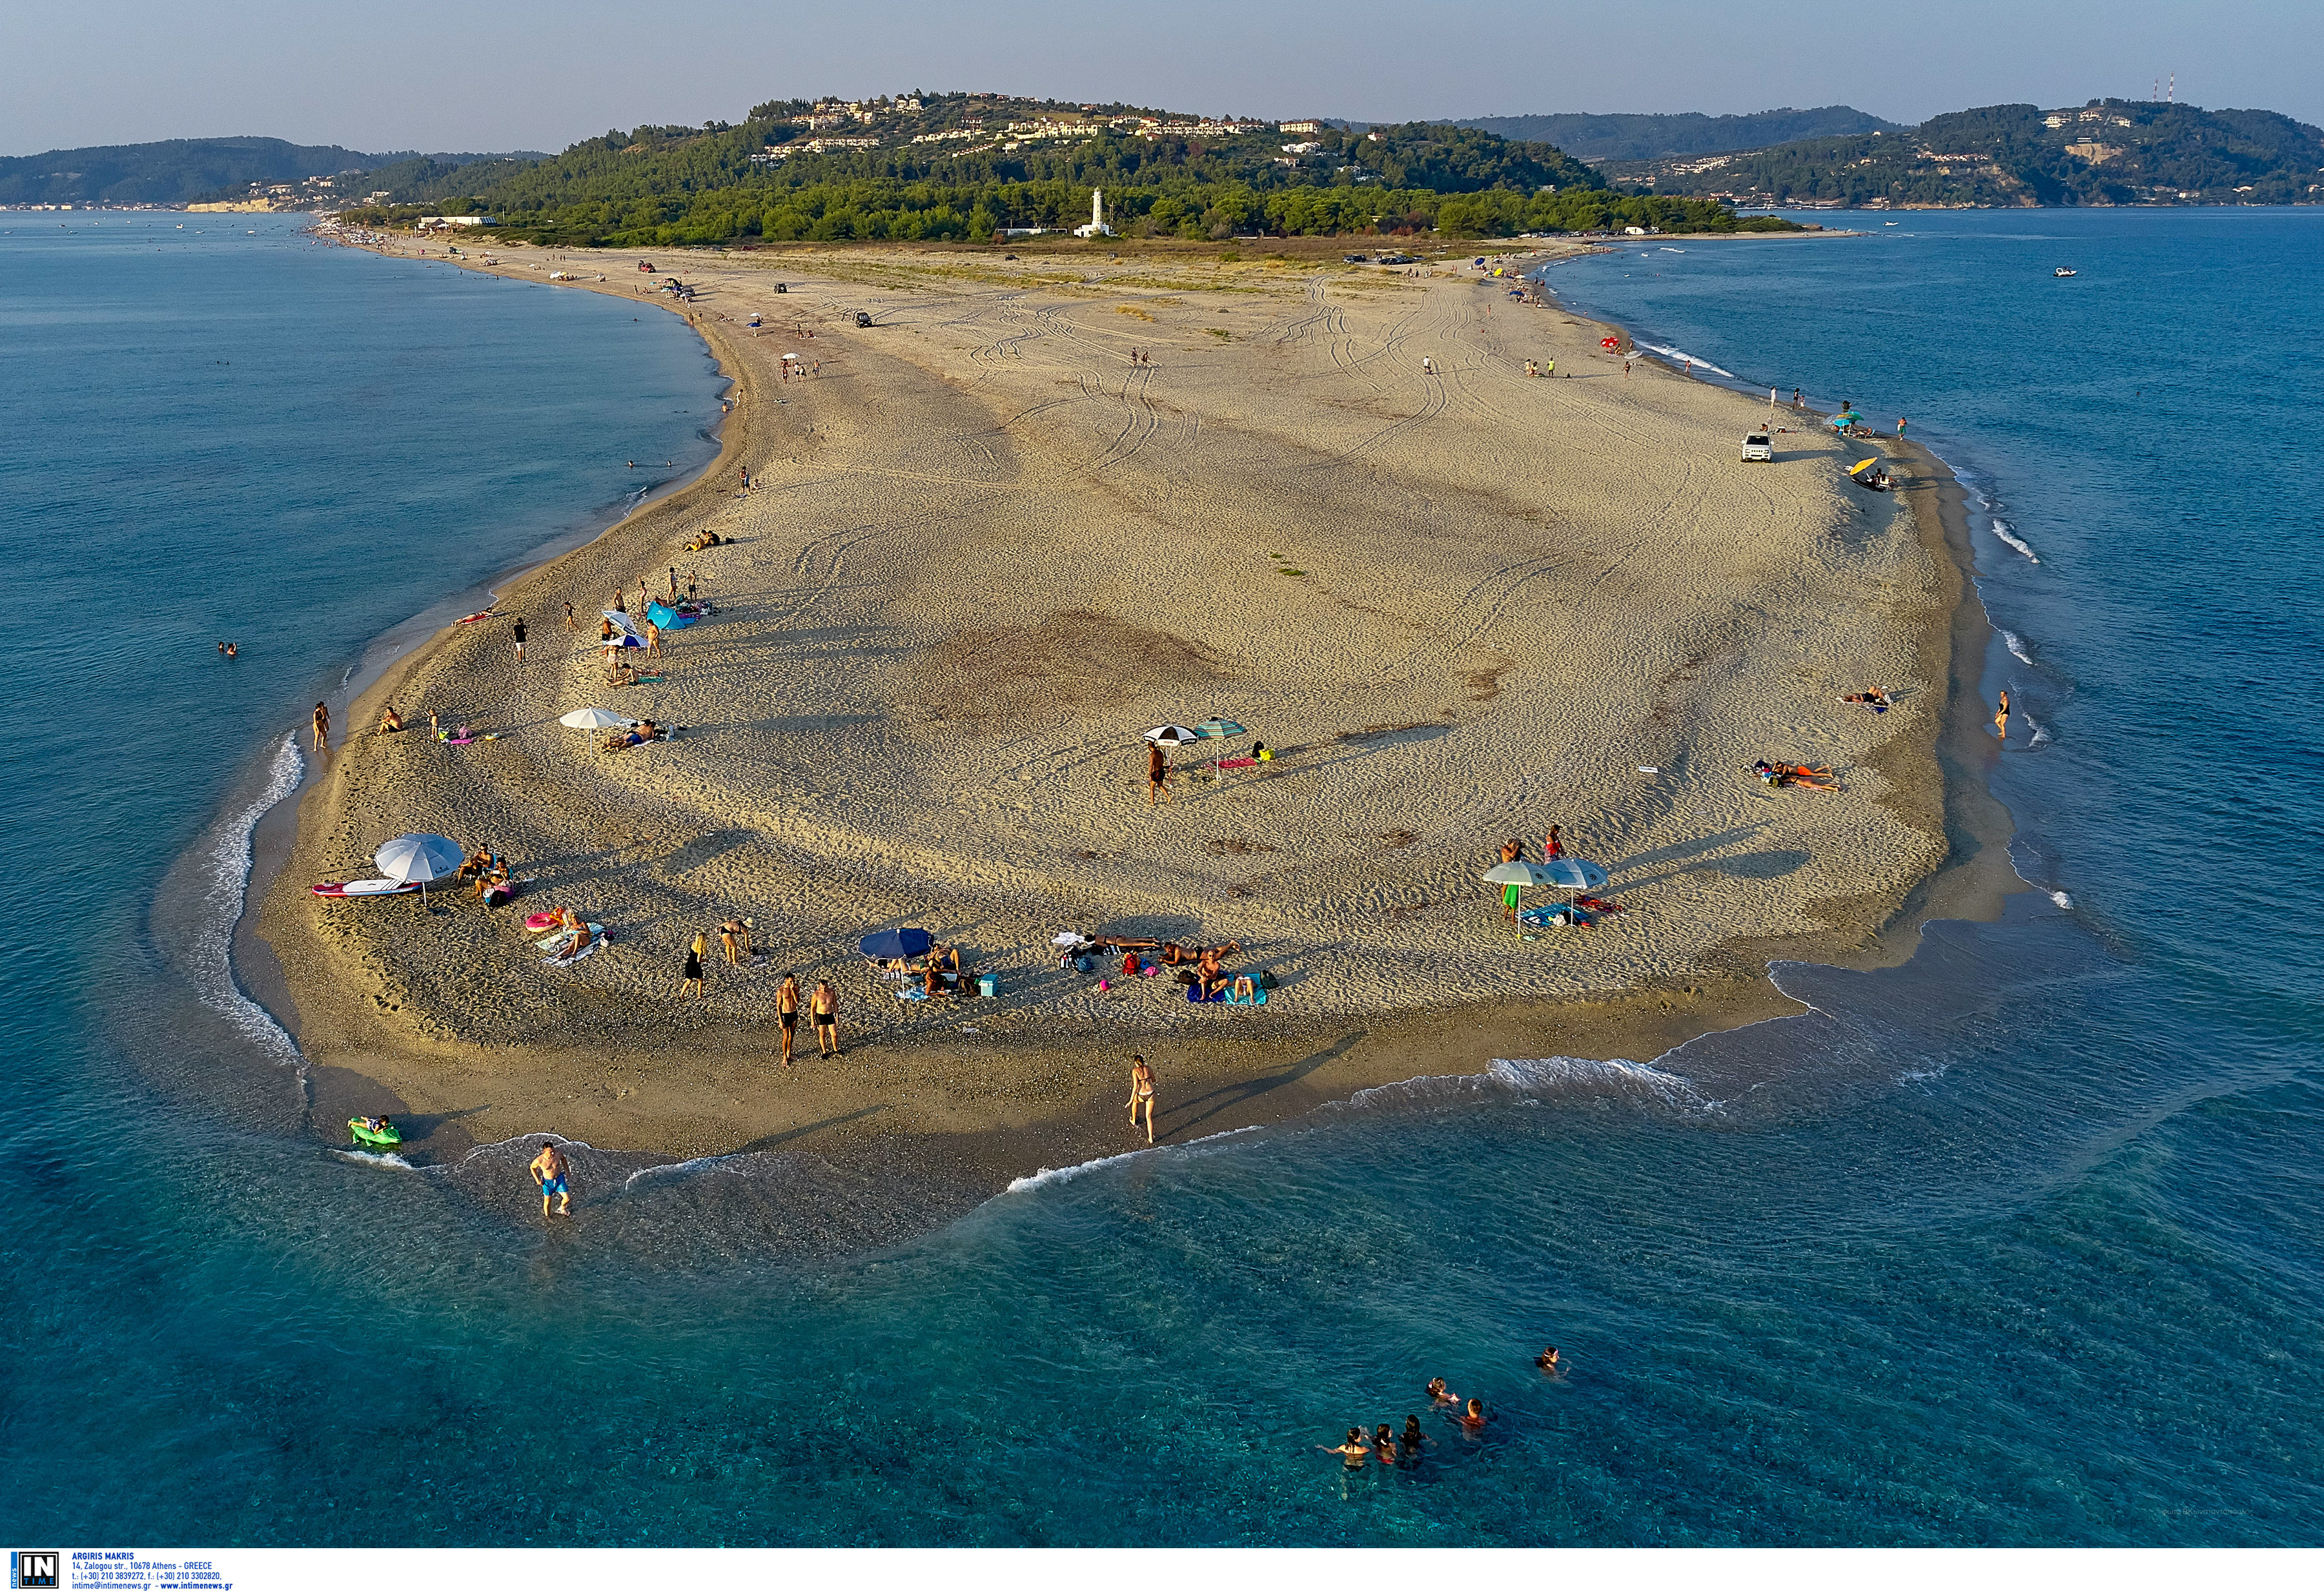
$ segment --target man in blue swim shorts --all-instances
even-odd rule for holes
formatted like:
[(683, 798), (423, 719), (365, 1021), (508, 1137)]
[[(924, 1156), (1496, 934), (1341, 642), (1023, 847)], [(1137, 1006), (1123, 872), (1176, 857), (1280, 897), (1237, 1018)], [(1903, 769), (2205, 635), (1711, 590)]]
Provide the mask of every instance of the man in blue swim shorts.
[(551, 1196), (558, 1199), (558, 1215), (569, 1215), (570, 1196), (567, 1183), (569, 1165), (553, 1141), (543, 1139), (538, 1154), (530, 1166), (529, 1172), (540, 1184), (544, 1219), (550, 1215)]

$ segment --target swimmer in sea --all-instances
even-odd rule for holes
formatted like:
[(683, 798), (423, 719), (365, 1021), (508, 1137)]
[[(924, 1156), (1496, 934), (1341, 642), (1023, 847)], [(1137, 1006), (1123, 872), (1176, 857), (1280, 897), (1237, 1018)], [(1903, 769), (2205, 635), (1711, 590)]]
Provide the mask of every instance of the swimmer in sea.
[(1481, 1399), (1471, 1396), (1460, 1418), (1464, 1433), (1472, 1437), (1480, 1435), (1488, 1420)]
[(1404, 1460), (1407, 1465), (1417, 1464), (1425, 1440), (1421, 1428), (1420, 1421), (1416, 1414), (1408, 1414), (1401, 1440), (1401, 1445)]
[(550, 1200), (553, 1194), (558, 1199), (558, 1215), (569, 1215), (568, 1163), (553, 1141), (543, 1139), (538, 1155), (530, 1165), (528, 1171), (540, 1184), (542, 1194), (542, 1207), (544, 1219), (550, 1215)]
[(1379, 1464), (1385, 1467), (1397, 1465), (1399, 1451), (1389, 1424), (1383, 1423), (1377, 1425), (1372, 1442), (1372, 1447)]
[(1344, 1468), (1349, 1471), (1360, 1470), (1371, 1454), (1370, 1447), (1366, 1443), (1360, 1427), (1351, 1427), (1347, 1432), (1346, 1439), (1341, 1446), (1317, 1448), (1328, 1453), (1342, 1455)]
[(1554, 1373), (1560, 1370), (1560, 1360), (1558, 1349), (1554, 1345), (1546, 1348), (1544, 1352), (1536, 1359), (1536, 1365), (1544, 1371)]
[(1441, 1376), (1431, 1379), (1426, 1387), (1426, 1392), (1436, 1405), (1457, 1405), (1460, 1398), (1447, 1389), (1444, 1380)]

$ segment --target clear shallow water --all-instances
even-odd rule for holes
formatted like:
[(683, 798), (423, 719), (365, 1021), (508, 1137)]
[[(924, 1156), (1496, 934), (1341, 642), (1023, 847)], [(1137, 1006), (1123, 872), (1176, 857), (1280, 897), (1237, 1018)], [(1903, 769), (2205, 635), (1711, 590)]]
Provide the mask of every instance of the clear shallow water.
[[(2184, 283), (2158, 327), (2098, 308), (2032, 339), (2006, 262), (2027, 217), (1943, 217), (1944, 237), (1688, 253), (1685, 271), (1626, 287), (1611, 259), (1554, 272), (1560, 290), (1739, 374), (1903, 408), (2043, 558), (1984, 543), (1993, 609), (2038, 666), (1996, 652), (2050, 736), (2002, 760), (2027, 871), (2076, 905), (2027, 892), (1998, 926), (1937, 926), (1912, 966), (1883, 975), (1779, 970), (1816, 1014), (1703, 1040), (1643, 1068), (1520, 1064), (1492, 1082), (1418, 1080), (1292, 1126), (1121, 1161), (1001, 1196), (938, 1234), (847, 1265), (798, 1267), (762, 1242), (802, 1165), (753, 1158), (630, 1178), (637, 1160), (581, 1152), (580, 1221), (542, 1231), (509, 1146), (432, 1173), (343, 1157), (308, 1136), (292, 1071), (263, 1060), (153, 946), (144, 914), (171, 861), (266, 776), (265, 733), (346, 668), (364, 638), (485, 567), (350, 613), (285, 613), (282, 631), (316, 639), (296, 665), (181, 678), (158, 642), (34, 659), (14, 708), (106, 720), (110, 736), (60, 735), (7, 841), (16, 1083), (0, 1120), (0, 1433), (43, 1442), (43, 1465), (0, 1472), (0, 1516), (64, 1540), (300, 1543), (2312, 1543), (2324, 1526), (2324, 1228), (2315, 1169), (2324, 1126), (2304, 873), (2306, 721), (2236, 683), (2280, 677), (2301, 709), (2314, 647), (2312, 520), (2249, 463), (2293, 449), (2317, 378), (2279, 361), (2269, 406), (2233, 427), (2190, 405), (2182, 445), (2155, 447), (2150, 417), (2096, 395), (2073, 414), (2070, 471), (2055, 468), (2060, 347), (2102, 371), (2138, 339), (2145, 362), (2260, 387), (2223, 328), (2272, 317), (2287, 340), (2319, 304), (2313, 216), (2071, 217), (2085, 289), (2111, 249)], [(585, 378), (614, 414), (709, 401), (699, 352), (571, 299), (273, 241), (286, 301), (359, 308), (304, 323), (375, 327), (381, 346), (457, 327), (506, 357), (600, 361)], [(348, 598), (345, 563), (246, 487), (148, 588), (141, 548), (88, 558), (90, 507), (32, 516), (12, 479), (0, 536), (46, 590), (117, 581), (102, 612), (154, 613), (187, 589)], [(456, 505), (511, 456), (530, 460), (577, 516), (599, 448), (565, 426), (511, 446), (482, 369), (466, 410), (476, 457), (429, 477)], [(1417, 1472), (1351, 1477), (1312, 1447), (1419, 1410), (1436, 1442)], [(1945, 362), (1866, 358), (1858, 301), (1903, 302), (1950, 339)], [(475, 524), (384, 516), (404, 564), (459, 563)], [(1435, 1372), (1499, 1414), (1479, 1445), (1421, 1409), (1419, 1386)], [(224, 721), (154, 711), (218, 681), (257, 695)], [(45, 436), (43, 472), (103, 480), (61, 428)], [(2252, 785), (2224, 785), (2200, 762), (2229, 745), (2263, 768)], [(1572, 1366), (1552, 1382), (1526, 1364), (1552, 1339)], [(573, 315), (583, 333), (545, 340), (526, 316)], [(42, 368), (35, 392), (82, 380), (78, 359)], [(76, 281), (133, 264), (72, 260)]]

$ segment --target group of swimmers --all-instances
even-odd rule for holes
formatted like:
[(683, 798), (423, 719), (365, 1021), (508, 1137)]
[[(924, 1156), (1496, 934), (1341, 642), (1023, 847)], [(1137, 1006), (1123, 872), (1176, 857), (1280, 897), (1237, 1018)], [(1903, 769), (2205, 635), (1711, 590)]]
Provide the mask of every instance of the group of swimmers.
[[(1318, 1447), (1319, 1451), (1342, 1456), (1345, 1469), (1353, 1472), (1374, 1461), (1383, 1467), (1416, 1467), (1428, 1442), (1416, 1414), (1407, 1414), (1401, 1437), (1395, 1433), (1390, 1424), (1379, 1423), (1368, 1439), (1360, 1426), (1350, 1427), (1342, 1444)], [(1425, 1389), (1434, 1408), (1455, 1418), (1467, 1439), (1481, 1439), (1490, 1419), (1480, 1398), (1471, 1397), (1464, 1401), (1449, 1389), (1443, 1377), (1430, 1378)], [(1551, 1345), (1534, 1359), (1536, 1367), (1554, 1377), (1563, 1373), (1558, 1348)]]
[(217, 646), (217, 652), (222, 659), (238, 659), (238, 644), (233, 641), (219, 641)]

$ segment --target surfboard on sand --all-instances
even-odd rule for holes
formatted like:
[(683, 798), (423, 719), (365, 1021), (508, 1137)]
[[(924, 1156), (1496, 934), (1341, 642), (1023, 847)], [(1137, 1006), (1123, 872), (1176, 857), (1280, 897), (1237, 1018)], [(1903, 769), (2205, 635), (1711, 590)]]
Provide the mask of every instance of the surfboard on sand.
[(420, 882), (406, 882), (383, 879), (368, 879), (342, 882), (334, 881), (318, 883), (310, 888), (313, 895), (325, 898), (358, 898), (416, 892), (420, 889)]

